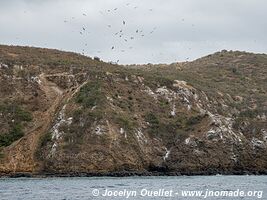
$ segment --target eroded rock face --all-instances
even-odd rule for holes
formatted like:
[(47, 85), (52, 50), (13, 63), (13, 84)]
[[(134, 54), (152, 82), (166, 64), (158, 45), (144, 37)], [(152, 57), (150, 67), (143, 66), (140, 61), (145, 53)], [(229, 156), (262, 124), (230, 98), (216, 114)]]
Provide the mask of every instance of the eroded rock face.
[[(259, 80), (262, 76), (256, 77), (254, 82), (262, 91), (257, 91), (253, 88), (243, 88), (241, 94), (233, 88), (225, 90), (232, 86), (227, 78), (241, 80), (241, 78), (227, 66), (217, 69), (224, 56), (229, 66), (240, 63), (240, 70), (244, 74), (248, 74), (250, 81), (254, 80), (250, 73), (251, 69), (262, 74), (266, 68), (267, 58), (259, 60), (254, 60), (258, 67), (254, 67), (251, 53), (244, 56), (237, 63), (235, 54), (226, 52), (203, 58), (192, 63), (180, 64), (179, 68), (171, 66), (153, 66), (142, 68), (125, 68), (121, 66), (111, 65), (87, 58), (82, 63), (77, 59), (77, 55), (66, 53), (43, 50), (45, 54), (40, 56), (51, 58), (55, 52), (61, 56), (62, 61), (54, 68), (42, 60), (35, 60), (25, 65), (28, 49), (19, 49), (1, 46), (0, 74), (1, 82), (0, 99), (2, 107), (9, 101), (18, 104), (32, 115), (32, 120), (20, 124), (25, 135), (13, 141), (11, 145), (1, 147), (0, 173), (28, 172), (33, 173), (96, 173), (131, 172), (145, 173), (149, 172), (200, 173), (232, 173), (237, 171), (242, 172), (263, 172), (267, 170), (267, 152), (266, 93), (262, 92), (265, 86)], [(10, 134), (9, 130), (17, 118), (1, 118), (2, 132)], [(227, 80), (221, 80), (223, 85), (218, 84), (212, 80), (217, 74), (208, 74), (214, 72), (214, 67), (218, 73), (223, 73)], [(16, 52), (16, 57), (10, 57), (5, 52)], [(216, 60), (216, 65), (209, 64)], [(255, 95), (250, 96), (253, 90)], [(194, 74), (198, 74), (198, 80)]]

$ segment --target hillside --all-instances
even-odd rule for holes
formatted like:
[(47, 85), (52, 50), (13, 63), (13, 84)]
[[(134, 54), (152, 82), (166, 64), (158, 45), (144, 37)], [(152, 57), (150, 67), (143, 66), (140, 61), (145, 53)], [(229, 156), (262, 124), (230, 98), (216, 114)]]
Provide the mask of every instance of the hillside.
[(29, 174), (99, 175), (166, 174), (172, 175), (187, 174), (242, 174), (246, 173), (267, 174), (267, 55), (233, 51), (222, 51), (196, 60), (192, 62), (176, 63), (168, 65), (139, 65), (123, 66), (111, 64), (77, 54), (55, 50), (25, 47), (0, 46), (0, 175)]

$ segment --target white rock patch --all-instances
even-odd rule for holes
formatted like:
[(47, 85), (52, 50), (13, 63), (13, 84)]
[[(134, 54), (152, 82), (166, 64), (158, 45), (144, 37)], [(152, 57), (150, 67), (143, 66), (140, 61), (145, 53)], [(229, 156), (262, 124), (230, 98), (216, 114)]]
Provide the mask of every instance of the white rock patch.
[(144, 144), (142, 143), (147, 143), (147, 140), (145, 136), (142, 132), (141, 129), (136, 129), (136, 130), (135, 134), (139, 142), (139, 143)]
[(163, 158), (163, 159), (165, 162), (167, 158), (168, 158), (170, 154), (170, 149), (169, 151), (166, 147), (165, 149), (166, 153)]
[(51, 129), (52, 139), (54, 142), (52, 146), (52, 148), (49, 154), (49, 156), (54, 156), (56, 149), (58, 145), (58, 141), (62, 136), (64, 133), (63, 131), (59, 131), (60, 126), (64, 124), (69, 125), (72, 123), (73, 118), (71, 117), (67, 119), (65, 119), (65, 111), (66, 105), (64, 105), (59, 113), (58, 117), (57, 118), (56, 122), (52, 128)]

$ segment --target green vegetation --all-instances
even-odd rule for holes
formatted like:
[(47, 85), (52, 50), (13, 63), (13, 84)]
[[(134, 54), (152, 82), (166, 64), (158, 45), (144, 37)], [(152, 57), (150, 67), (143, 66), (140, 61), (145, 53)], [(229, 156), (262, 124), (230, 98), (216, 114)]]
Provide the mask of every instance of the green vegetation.
[(0, 112), (3, 113), (4, 117), (8, 115), (9, 117), (18, 122), (23, 122), (21, 121), (28, 122), (32, 120), (32, 118), (31, 113), (28, 112), (24, 110), (20, 107), (14, 103), (10, 104), (0, 104)]
[(159, 124), (159, 120), (158, 119), (153, 113), (149, 113), (145, 115), (145, 121), (149, 123), (153, 128), (157, 128)]
[(157, 72), (152, 72), (154, 73), (149, 72), (152, 74), (144, 74), (140, 75), (145, 77), (144, 83), (145, 81), (145, 85), (149, 86), (150, 88), (154, 89), (159, 86), (165, 86), (169, 88), (172, 88), (173, 86), (173, 79), (172, 77), (162, 76), (163, 75)]
[(186, 122), (186, 126), (192, 126), (197, 124), (200, 123), (203, 118), (207, 117), (207, 115), (198, 115), (194, 116), (191, 116)]
[(19, 139), (24, 136), (24, 134), (22, 130), (22, 128), (20, 124), (17, 124), (13, 126), (11, 130), (8, 134), (4, 134), (0, 135), (0, 147), (3, 146), (8, 146), (14, 142), (15, 141)]
[(241, 112), (240, 111), (239, 117), (242, 118), (254, 118), (261, 112), (258, 110), (246, 110)]
[(124, 116), (119, 115), (115, 113), (112, 115), (116, 117), (114, 117), (114, 122), (116, 123), (122, 128), (129, 131), (133, 129), (135, 126), (136, 128), (136, 125), (134, 121), (127, 116), (124, 115)]
[(150, 112), (145, 115), (145, 121), (150, 123), (149, 124), (148, 133), (151, 135), (159, 137), (165, 141), (169, 141), (170, 143), (174, 142), (178, 140), (183, 140), (189, 136), (190, 132), (195, 131), (196, 127), (197, 126), (202, 123), (202, 121), (208, 115), (198, 115), (200, 114), (196, 113), (193, 115), (184, 114), (170, 117), (171, 116), (164, 115), (164, 113), (157, 112), (156, 114)]
[(82, 104), (84, 108), (90, 108), (97, 105), (101, 105), (104, 103), (105, 99), (105, 97), (102, 91), (101, 90), (101, 82), (98, 80), (94, 81), (91, 81), (81, 88), (76, 98), (76, 103)]
[(39, 144), (40, 147), (43, 147), (48, 143), (52, 141), (52, 134), (49, 132), (45, 134), (40, 137)]
[(4, 103), (0, 104), (0, 113), (1, 113), (3, 117), (2, 119), (4, 123), (8, 124), (7, 128), (6, 133), (4, 133), (0, 134), (0, 147), (4, 146), (8, 146), (17, 140), (24, 136), (23, 130), (23, 126), (24, 122), (28, 122), (32, 120), (32, 118), (31, 113), (28, 112), (23, 109), (19, 106), (14, 103)]
[(4, 159), (4, 154), (1, 150), (0, 148), (0, 161), (3, 157)]

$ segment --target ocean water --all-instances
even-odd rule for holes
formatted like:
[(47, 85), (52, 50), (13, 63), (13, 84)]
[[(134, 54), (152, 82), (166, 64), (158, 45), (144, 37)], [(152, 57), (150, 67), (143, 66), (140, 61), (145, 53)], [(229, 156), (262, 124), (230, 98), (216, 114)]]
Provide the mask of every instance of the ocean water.
[(0, 179), (0, 200), (15, 200), (19, 199), (24, 200), (64, 200), (82, 200), (97, 199), (101, 200), (142, 199), (190, 199), (227, 199), (231, 200), (234, 199), (238, 200), (267, 199), (267, 176), (180, 176), (176, 177), (136, 177), (114, 178), (109, 177), (71, 178), (19, 178), (15, 179), (9, 178), (4, 178)]

